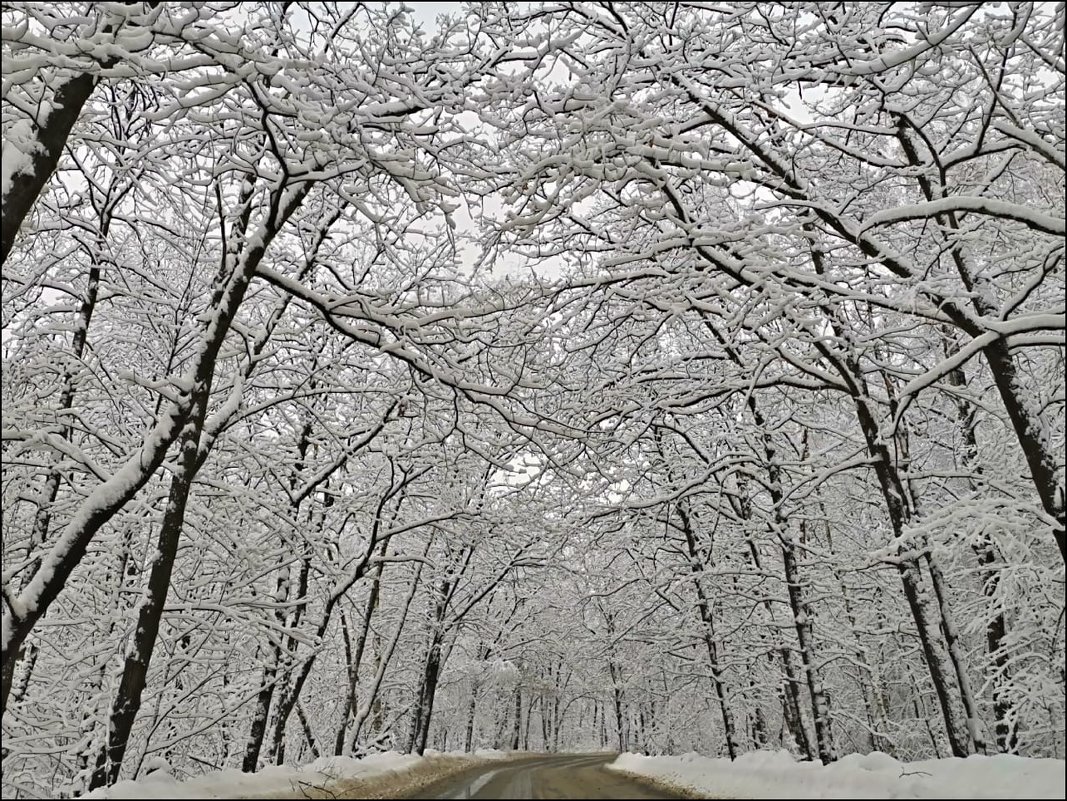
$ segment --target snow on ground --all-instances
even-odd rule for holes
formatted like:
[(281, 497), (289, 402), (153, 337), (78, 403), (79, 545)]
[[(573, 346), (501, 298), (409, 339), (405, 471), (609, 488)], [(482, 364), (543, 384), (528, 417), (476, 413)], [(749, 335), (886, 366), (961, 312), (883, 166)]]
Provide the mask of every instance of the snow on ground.
[(510, 757), (507, 753), (491, 750), (479, 750), (472, 755), (459, 752), (442, 753), (429, 751), (425, 757), (393, 752), (370, 755), (361, 759), (342, 757), (322, 757), (303, 767), (268, 767), (251, 775), (235, 769), (211, 772), (181, 781), (174, 778), (165, 763), (160, 760), (160, 769), (134, 781), (121, 781), (110, 787), (94, 791), (83, 797), (105, 799), (184, 798), (377, 798), (398, 797), (400, 793), (411, 792), (433, 781), (481, 762)]
[(609, 768), (669, 783), (701, 797), (740, 798), (1065, 798), (1065, 760), (1027, 758), (1005, 755), (939, 759), (905, 763), (879, 751), (867, 755), (851, 754), (827, 766), (811, 762), (796, 762), (787, 751), (742, 754), (735, 762), (697, 755), (648, 757), (634, 754), (621, 754)]

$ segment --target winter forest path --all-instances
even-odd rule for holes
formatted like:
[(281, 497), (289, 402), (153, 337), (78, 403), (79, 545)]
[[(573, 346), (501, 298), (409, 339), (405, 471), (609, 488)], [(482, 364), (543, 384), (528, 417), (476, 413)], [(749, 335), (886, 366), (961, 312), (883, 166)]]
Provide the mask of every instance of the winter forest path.
[(582, 799), (602, 798), (623, 799), (668, 799), (681, 797), (635, 780), (626, 775), (607, 770), (605, 766), (615, 758), (615, 753), (573, 755), (546, 755), (506, 764), (482, 766), (438, 782), (422, 789), (417, 797), (441, 799)]

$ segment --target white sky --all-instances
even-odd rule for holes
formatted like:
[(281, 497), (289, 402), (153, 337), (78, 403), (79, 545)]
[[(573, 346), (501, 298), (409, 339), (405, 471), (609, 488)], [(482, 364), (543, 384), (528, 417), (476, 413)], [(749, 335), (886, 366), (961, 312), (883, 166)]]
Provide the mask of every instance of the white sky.
[(409, 2), (404, 3), (411, 8), (415, 20), (422, 23), (427, 33), (432, 33), (436, 28), (436, 20), (438, 15), (461, 11), (464, 5), (462, 2)]

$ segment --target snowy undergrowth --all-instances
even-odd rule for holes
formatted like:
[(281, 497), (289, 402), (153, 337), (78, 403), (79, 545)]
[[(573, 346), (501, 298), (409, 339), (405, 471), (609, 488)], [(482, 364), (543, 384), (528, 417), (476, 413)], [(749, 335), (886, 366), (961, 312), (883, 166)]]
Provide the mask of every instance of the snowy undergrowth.
[(103, 788), (88, 794), (85, 798), (135, 799), (152, 798), (311, 798), (322, 797), (377, 798), (394, 797), (477, 763), (507, 758), (510, 754), (493, 750), (478, 750), (473, 755), (460, 752), (441, 753), (428, 751), (426, 756), (390, 752), (371, 755), (360, 759), (345, 757), (321, 757), (308, 765), (297, 767), (267, 767), (251, 775), (235, 769), (215, 771), (184, 780), (177, 780), (165, 765), (145, 777), (132, 781), (121, 781), (109, 788)]
[(610, 765), (611, 769), (666, 782), (704, 797), (735, 798), (1065, 798), (1064, 760), (1037, 759), (1006, 755), (938, 759), (903, 763), (884, 753), (851, 754), (827, 766), (811, 762), (796, 762), (787, 751), (745, 753), (734, 762), (695, 755), (649, 757), (624, 753)]

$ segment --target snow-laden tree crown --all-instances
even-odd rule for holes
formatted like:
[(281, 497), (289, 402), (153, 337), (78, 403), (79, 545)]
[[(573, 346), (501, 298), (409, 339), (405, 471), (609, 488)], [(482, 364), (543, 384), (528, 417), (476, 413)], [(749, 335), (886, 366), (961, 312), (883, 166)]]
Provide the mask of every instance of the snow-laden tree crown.
[(906, 759), (999, 752), (1064, 757), (1064, 4), (1038, 3), (472, 3), (431, 23), (398, 3), (8, 3), (3, 8), (3, 796), (75, 795), (163, 765), (178, 775), (396, 749), (615, 750), (726, 756), (772, 747), (824, 762), (875, 749)]

